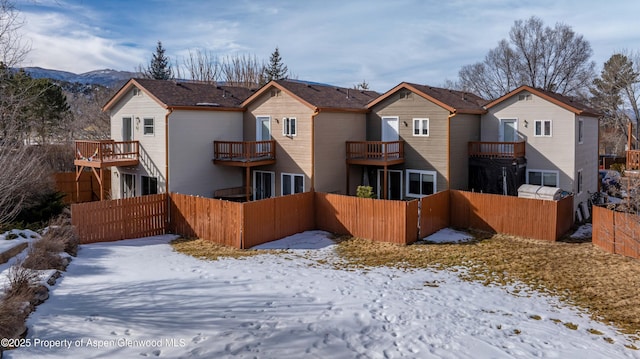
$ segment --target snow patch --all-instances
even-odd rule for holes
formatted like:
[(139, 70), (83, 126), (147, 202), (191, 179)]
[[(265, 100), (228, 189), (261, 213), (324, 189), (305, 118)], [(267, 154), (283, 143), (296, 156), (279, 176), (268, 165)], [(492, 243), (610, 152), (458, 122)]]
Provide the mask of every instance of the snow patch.
[(459, 231), (449, 228), (445, 228), (433, 234), (422, 239), (424, 241), (435, 243), (459, 243), (468, 242), (476, 238), (470, 234), (465, 232)]

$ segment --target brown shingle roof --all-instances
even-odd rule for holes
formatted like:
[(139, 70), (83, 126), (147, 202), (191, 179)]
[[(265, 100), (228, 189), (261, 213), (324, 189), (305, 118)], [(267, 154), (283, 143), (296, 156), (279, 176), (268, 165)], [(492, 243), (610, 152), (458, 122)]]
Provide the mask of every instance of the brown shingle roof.
[(524, 85), (491, 102), (486, 105), (486, 108), (491, 108), (499, 103), (520, 93), (520, 92), (527, 91), (558, 105), (578, 115), (597, 117), (602, 116), (598, 111), (570, 97), (557, 93)]
[(427, 99), (452, 112), (463, 113), (480, 114), (486, 112), (482, 105), (488, 101), (472, 93), (429, 86), (403, 82), (387, 92), (368, 105), (369, 108), (392, 95), (401, 89), (407, 89), (422, 97)]
[(105, 110), (115, 103), (122, 94), (127, 91), (133, 86), (139, 87), (153, 97), (161, 104), (166, 107), (181, 107), (186, 108), (190, 107), (207, 108), (235, 108), (240, 109), (241, 102), (254, 92), (245, 88), (226, 86), (219, 86), (211, 84), (165, 80), (141, 79), (131, 79), (123, 87), (104, 107)]
[(250, 102), (273, 87), (285, 91), (310, 107), (325, 110), (360, 111), (366, 111), (366, 104), (379, 96), (378, 92), (372, 91), (365, 91), (334, 86), (330, 85), (306, 82), (294, 80), (277, 80), (271, 82), (264, 86), (253, 95), (245, 101), (244, 105)]

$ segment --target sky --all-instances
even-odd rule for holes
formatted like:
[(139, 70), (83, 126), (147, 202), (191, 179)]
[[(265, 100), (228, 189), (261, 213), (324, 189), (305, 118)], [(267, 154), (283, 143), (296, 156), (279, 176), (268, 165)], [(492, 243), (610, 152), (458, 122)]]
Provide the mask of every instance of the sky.
[(388, 0), (285, 0), (281, 1), (243, 0), (137, 0), (14, 0), (25, 22), (20, 33), (32, 48), (22, 66), (33, 66), (79, 73), (102, 69), (133, 71), (140, 65), (147, 66), (159, 40), (174, 65), (183, 63), (190, 51), (205, 50), (217, 56), (253, 55), (266, 62), (277, 46), (284, 61), (294, 78), (348, 87), (366, 81), (373, 90), (383, 92), (404, 81), (440, 87), (448, 80), (456, 80), (460, 67), (482, 61), (489, 50), (495, 47), (501, 39), (506, 39), (514, 21), (536, 16), (551, 28), (558, 22), (568, 25), (591, 44), (598, 73), (608, 57), (621, 50), (640, 51), (640, 1), (634, 0), (547, 0), (525, 1), (501, 0)]

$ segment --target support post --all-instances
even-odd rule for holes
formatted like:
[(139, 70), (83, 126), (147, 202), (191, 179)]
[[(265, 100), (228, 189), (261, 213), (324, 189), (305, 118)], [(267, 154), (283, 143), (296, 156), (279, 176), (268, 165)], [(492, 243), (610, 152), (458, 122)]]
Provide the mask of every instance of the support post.
[(246, 172), (245, 175), (245, 189), (246, 201), (249, 202), (250, 200), (250, 167), (245, 167)]
[(383, 199), (388, 199), (388, 188), (387, 190), (388, 183), (387, 185), (388, 179), (388, 169), (387, 165), (384, 166), (383, 181)]

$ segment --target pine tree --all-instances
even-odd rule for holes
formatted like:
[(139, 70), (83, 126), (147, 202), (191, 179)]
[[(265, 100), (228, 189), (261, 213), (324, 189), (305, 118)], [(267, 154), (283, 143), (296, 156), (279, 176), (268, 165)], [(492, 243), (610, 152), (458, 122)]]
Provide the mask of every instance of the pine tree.
[(165, 54), (165, 50), (162, 46), (161, 41), (158, 41), (155, 53), (153, 54), (152, 59), (149, 65), (143, 72), (143, 76), (146, 78), (161, 80), (168, 80), (173, 78), (172, 68), (168, 59)]
[(264, 73), (262, 81), (266, 83), (273, 80), (278, 80), (287, 78), (288, 74), (288, 70), (287, 66), (283, 63), (279, 52), (279, 48), (277, 46), (274, 51), (271, 55), (269, 63), (265, 68), (263, 73)]

